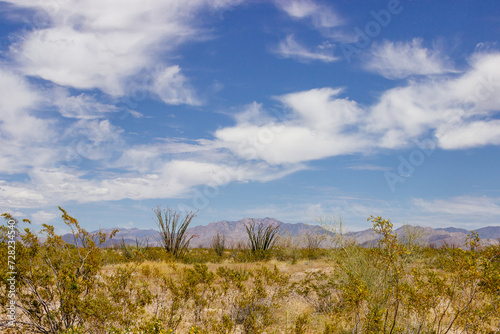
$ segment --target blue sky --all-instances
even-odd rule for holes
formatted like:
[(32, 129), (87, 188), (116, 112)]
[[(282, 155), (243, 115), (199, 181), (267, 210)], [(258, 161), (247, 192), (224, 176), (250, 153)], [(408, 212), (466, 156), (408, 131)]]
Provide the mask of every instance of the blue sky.
[(500, 147), (500, 4), (496, 1), (354, 1), (277, 0), (273, 1), (202, 0), (183, 1), (79, 0), (0, 0), (0, 210), (34, 222), (35, 227), (48, 222), (65, 232), (57, 206), (62, 206), (89, 230), (105, 227), (155, 228), (152, 209), (158, 205), (179, 210), (199, 210), (194, 224), (251, 217), (273, 217), (283, 221), (313, 223), (315, 218), (330, 215), (342, 217), (349, 230), (370, 228), (366, 218), (372, 214), (391, 218), (395, 225), (412, 224), (435, 227), (455, 226), (469, 229), (498, 224), (500, 216)]

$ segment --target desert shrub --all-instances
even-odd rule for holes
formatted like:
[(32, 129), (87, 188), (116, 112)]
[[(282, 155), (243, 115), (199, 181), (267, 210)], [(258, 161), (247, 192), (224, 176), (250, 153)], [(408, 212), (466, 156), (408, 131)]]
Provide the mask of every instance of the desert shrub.
[(129, 262), (131, 261), (136, 262), (140, 262), (145, 260), (145, 255), (149, 248), (148, 240), (141, 241), (136, 238), (135, 245), (130, 245), (126, 244), (124, 239), (122, 238), (121, 242), (119, 243), (117, 248), (119, 249), (121, 253), (124, 258), (125, 262)]
[(293, 331), (294, 334), (304, 334), (306, 333), (310, 323), (310, 314), (308, 313), (302, 313), (297, 317)]
[(181, 258), (187, 250), (192, 239), (197, 236), (194, 235), (188, 236), (186, 232), (192, 220), (196, 215), (196, 212), (189, 212), (183, 213), (175, 211), (171, 209), (167, 209), (162, 212), (161, 208), (157, 207), (154, 211), (156, 215), (157, 220), (156, 222), (158, 226), (160, 235), (159, 242), (165, 251), (176, 258)]
[(337, 217), (332, 214), (323, 217), (319, 217), (314, 220), (328, 233), (326, 234), (331, 240), (333, 246), (343, 249), (351, 245), (356, 244), (352, 237), (348, 234), (342, 218), (343, 217)]
[(289, 276), (280, 272), (276, 266), (273, 271), (263, 266), (253, 271), (251, 275), (251, 284), (249, 288), (242, 290), (235, 303), (235, 322), (242, 325), (245, 333), (260, 333), (264, 332), (266, 328), (276, 321), (272, 314), (279, 309), (284, 297), (288, 295), (288, 286)]
[(214, 253), (211, 249), (193, 248), (186, 251), (181, 261), (186, 264), (195, 264), (216, 263), (220, 263), (223, 259), (223, 258)]
[(225, 235), (220, 233), (221, 232), (217, 232), (217, 233), (213, 238), (211, 243), (211, 247), (217, 256), (222, 257), (226, 248), (226, 239)]
[(97, 277), (102, 266), (102, 260), (99, 246), (103, 245), (109, 237), (113, 236), (115, 232), (108, 236), (101, 232), (90, 234), (81, 227), (76, 219), (68, 215), (65, 210), (59, 208), (62, 212), (62, 218), (64, 222), (71, 230), (71, 244), (56, 234), (53, 226), (44, 224), (41, 232), (47, 238), (42, 242), (29, 229), (25, 229), (21, 242), (23, 243), (27, 252), (23, 254), (18, 254), (18, 287), (16, 307), (21, 314), (16, 321), (19, 330), (26, 332), (43, 333), (56, 333), (74, 330), (86, 325), (89, 314), (87, 310), (87, 304), (95, 297)]
[(340, 298), (340, 292), (337, 284), (333, 277), (323, 271), (308, 271), (304, 279), (297, 283), (293, 284), (294, 291), (313, 307), (313, 309), (317, 312), (328, 314), (328, 313), (332, 312), (335, 307), (338, 307)]
[(292, 261), (292, 264), (295, 264), (300, 257), (299, 248), (299, 243), (296, 239), (292, 237), (290, 233), (287, 232), (281, 236), (274, 251), (274, 256), (277, 260), (282, 261)]
[(253, 270), (239, 270), (223, 267), (218, 268), (217, 274), (221, 279), (221, 293), (224, 298), (222, 303), (225, 307), (224, 315), (230, 318), (235, 325), (239, 325), (243, 329), (244, 333), (260, 333), (265, 332), (265, 329), (276, 321), (272, 314), (280, 308), (282, 300), (289, 294), (288, 286), (289, 275), (283, 273), (276, 267), (272, 270), (263, 266)]
[(321, 247), (325, 242), (327, 238), (327, 235), (322, 231), (319, 229), (314, 230), (316, 231), (310, 231), (306, 232), (305, 237), (305, 246), (304, 248), (310, 251), (315, 251), (321, 248)]
[(167, 253), (160, 247), (148, 247), (144, 252), (144, 258), (149, 261), (161, 262), (162, 261), (169, 261), (171, 256), (171, 255)]
[[(500, 333), (500, 245), (484, 246), (476, 233), (471, 232), (462, 248), (443, 247), (438, 249), (424, 248), (396, 235), (389, 220), (378, 217), (369, 217), (379, 238), (374, 248), (365, 248), (339, 237), (336, 249), (314, 251), (331, 263), (327, 268), (322, 260), (321, 268), (296, 272), (301, 264), (291, 267), (298, 278), (291, 283), (290, 276), (276, 267), (251, 263), (233, 263), (228, 266), (215, 265), (213, 271), (204, 263), (222, 260), (212, 249), (187, 249), (182, 258), (183, 263), (159, 247), (143, 247), (140, 258), (134, 259), (136, 251), (142, 245), (128, 246), (132, 256), (126, 258), (119, 249), (101, 247), (109, 237), (102, 233), (90, 234), (80, 227), (77, 221), (61, 209), (63, 221), (73, 230), (71, 241), (56, 234), (52, 226), (44, 225), (41, 233), (45, 240), (26, 229), (16, 241), (17, 270), (18, 274), (16, 305), (18, 316), (15, 327), (7, 328), (5, 308), (1, 309), (0, 330), (6, 333), (100, 334), (137, 333), (268, 333), (285, 331), (299, 333)], [(4, 225), (0, 229), (0, 301), (4, 306), (8, 301), (7, 262), (9, 230)], [(241, 247), (229, 251), (234, 262), (241, 258), (248, 262), (257, 259), (251, 249)], [(267, 256), (293, 261), (293, 257), (286, 257), (286, 242), (281, 240), (279, 246), (267, 252)], [(283, 308), (284, 304), (297, 306), (297, 317), (285, 325)], [(309, 259), (308, 248), (293, 249), (295, 259)], [(142, 261), (150, 259), (165, 259), (169, 256), (166, 263)], [(412, 251), (420, 252), (414, 257)]]

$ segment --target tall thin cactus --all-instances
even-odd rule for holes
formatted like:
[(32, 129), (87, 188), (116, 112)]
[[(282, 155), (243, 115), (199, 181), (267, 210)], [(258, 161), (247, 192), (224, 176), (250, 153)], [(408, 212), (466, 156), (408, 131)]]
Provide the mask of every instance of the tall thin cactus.
[(214, 251), (219, 257), (222, 257), (226, 248), (226, 239), (225, 235), (220, 233), (221, 232), (217, 232), (217, 234), (212, 238), (211, 247)]
[(188, 236), (186, 232), (192, 219), (195, 217), (197, 212), (187, 212), (183, 214), (171, 209), (162, 210), (159, 206), (154, 211), (157, 218), (156, 224), (157, 223), (159, 230), (160, 238), (159, 242), (166, 252), (177, 258), (181, 258), (187, 250), (192, 239), (198, 235), (192, 235)]
[(278, 238), (281, 234), (281, 226), (272, 224), (265, 224), (261, 222), (257, 224), (253, 219), (252, 222), (245, 225), (246, 230), (249, 238), (250, 244), (250, 248), (253, 253), (261, 253), (272, 249), (276, 245)]

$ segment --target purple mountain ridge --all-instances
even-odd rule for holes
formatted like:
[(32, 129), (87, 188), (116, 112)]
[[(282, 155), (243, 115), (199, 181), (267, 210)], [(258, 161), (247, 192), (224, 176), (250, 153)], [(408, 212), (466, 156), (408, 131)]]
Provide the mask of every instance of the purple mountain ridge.
[[(289, 239), (297, 246), (304, 246), (307, 234), (313, 235), (322, 234), (327, 236), (321, 246), (326, 247), (334, 245), (334, 233), (319, 226), (302, 223), (285, 223), (273, 218), (246, 218), (236, 221), (229, 221), (225, 220), (192, 227), (187, 230), (187, 236), (195, 235), (191, 242), (191, 247), (210, 247), (213, 237), (219, 233), (225, 236), (227, 247), (234, 247), (238, 245), (247, 243), (248, 239), (245, 224), (253, 222), (281, 226), (282, 236)], [(404, 242), (410, 239), (415, 243), (425, 246), (431, 245), (439, 247), (445, 244), (461, 247), (465, 244), (466, 237), (469, 231), (464, 229), (452, 227), (446, 228), (437, 228), (413, 226), (406, 225), (394, 230), (400, 240)], [(134, 244), (139, 241), (142, 245), (158, 246), (159, 231), (155, 229), (121, 228), (117, 228), (119, 231), (113, 239), (107, 242), (107, 246), (123, 242), (127, 244)], [(345, 237), (365, 246), (374, 246), (379, 238), (371, 228), (361, 231), (345, 233)], [(494, 244), (500, 241), (500, 226), (489, 226), (476, 230), (481, 238), (484, 244)], [(114, 228), (109, 228), (100, 230), (105, 233), (110, 233)], [(68, 234), (63, 236), (66, 241), (73, 242)]]

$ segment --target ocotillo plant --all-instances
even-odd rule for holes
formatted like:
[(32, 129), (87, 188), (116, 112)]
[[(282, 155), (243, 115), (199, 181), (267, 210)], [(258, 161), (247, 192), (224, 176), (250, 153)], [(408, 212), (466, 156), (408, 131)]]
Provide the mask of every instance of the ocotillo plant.
[(190, 242), (196, 235), (187, 236), (186, 232), (192, 219), (196, 216), (196, 212), (187, 212), (181, 217), (182, 213), (169, 209), (162, 211), (160, 207), (157, 207), (154, 211), (157, 217), (157, 224), (159, 228), (160, 239), (159, 242), (165, 251), (177, 258), (181, 258), (189, 247)]
[(252, 222), (245, 225), (246, 230), (249, 238), (251, 251), (255, 254), (261, 254), (273, 248), (278, 240), (278, 238), (281, 234), (281, 225), (266, 224), (261, 221), (258, 225), (253, 219)]
[(212, 237), (211, 247), (214, 251), (219, 257), (222, 257), (225, 249), (226, 249), (226, 239), (225, 235), (220, 233), (221, 232), (217, 232), (216, 236)]

